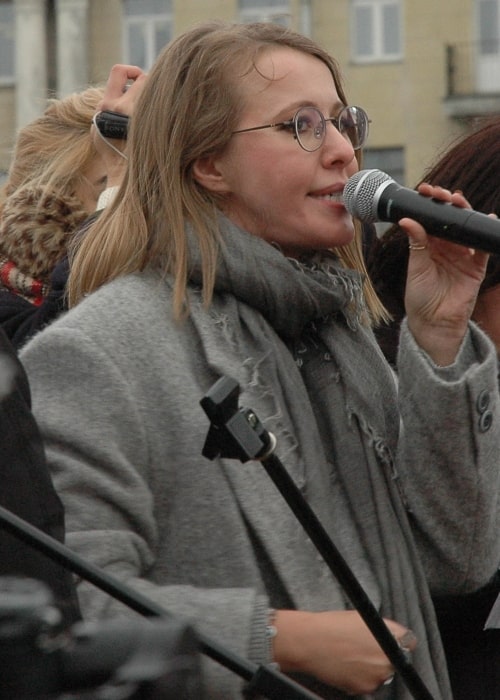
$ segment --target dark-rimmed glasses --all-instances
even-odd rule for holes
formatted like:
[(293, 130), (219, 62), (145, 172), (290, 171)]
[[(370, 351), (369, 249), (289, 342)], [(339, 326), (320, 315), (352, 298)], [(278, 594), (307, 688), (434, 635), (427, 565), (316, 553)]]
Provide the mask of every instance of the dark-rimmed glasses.
[(235, 134), (254, 131), (269, 128), (279, 127), (283, 129), (293, 130), (294, 136), (304, 151), (313, 152), (319, 149), (324, 141), (326, 133), (326, 123), (331, 122), (337, 129), (351, 144), (354, 150), (360, 149), (366, 141), (368, 134), (370, 121), (367, 114), (362, 108), (355, 106), (345, 106), (336, 117), (325, 117), (319, 109), (311, 106), (299, 108), (293, 118), (283, 122), (241, 129), (233, 132)]

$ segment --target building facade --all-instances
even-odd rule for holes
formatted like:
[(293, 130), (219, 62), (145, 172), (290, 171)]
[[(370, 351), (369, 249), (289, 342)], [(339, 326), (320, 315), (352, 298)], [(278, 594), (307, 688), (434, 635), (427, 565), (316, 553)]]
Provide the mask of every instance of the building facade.
[(165, 42), (197, 21), (216, 18), (243, 21), (259, 20), (280, 22), (312, 37), (336, 57), (342, 69), (350, 102), (365, 107), (372, 121), (364, 166), (381, 168), (406, 185), (413, 186), (430, 163), (478, 117), (500, 113), (500, 0), (385, 0), (0, 0), (0, 173), (6, 171), (16, 130), (42, 112), (47, 96), (61, 96), (106, 79), (110, 67), (117, 62), (135, 63), (147, 69)]

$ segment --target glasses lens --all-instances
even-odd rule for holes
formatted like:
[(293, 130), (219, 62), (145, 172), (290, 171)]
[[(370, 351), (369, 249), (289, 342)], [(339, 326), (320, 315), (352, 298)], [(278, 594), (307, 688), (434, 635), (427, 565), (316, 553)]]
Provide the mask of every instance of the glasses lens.
[(368, 135), (369, 123), (368, 115), (362, 108), (354, 106), (348, 106), (343, 109), (338, 118), (338, 129), (350, 142), (355, 150), (361, 148), (366, 141)]
[(294, 118), (295, 133), (300, 146), (305, 150), (311, 152), (319, 149), (323, 142), (325, 133), (325, 121), (323, 116), (320, 111), (312, 107), (305, 107), (297, 111)]

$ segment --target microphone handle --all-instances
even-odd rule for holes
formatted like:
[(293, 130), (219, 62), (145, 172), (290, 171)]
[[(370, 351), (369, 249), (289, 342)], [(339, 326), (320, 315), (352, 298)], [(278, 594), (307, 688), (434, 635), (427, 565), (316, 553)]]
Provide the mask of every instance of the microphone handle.
[(418, 221), (426, 230), (429, 234), (468, 247), (495, 254), (500, 254), (500, 221), (480, 212), (457, 207), (449, 203), (424, 197), (416, 191), (400, 186), (396, 183), (390, 183), (386, 186), (379, 187), (379, 193), (375, 193), (374, 202), (378, 220), (397, 223), (401, 219), (407, 217)]

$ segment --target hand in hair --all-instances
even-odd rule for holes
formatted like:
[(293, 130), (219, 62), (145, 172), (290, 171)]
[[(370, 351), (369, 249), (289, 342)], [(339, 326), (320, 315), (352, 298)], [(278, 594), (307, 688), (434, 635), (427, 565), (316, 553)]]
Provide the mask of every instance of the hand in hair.
[[(97, 112), (106, 111), (111, 111), (130, 116), (132, 115), (137, 99), (143, 88), (147, 74), (137, 66), (122, 64), (115, 64), (111, 69), (106, 85), (103, 97), (97, 108)], [(104, 138), (93, 124), (92, 129), (94, 145), (104, 162), (107, 173), (107, 188), (120, 185), (123, 177), (126, 161), (125, 152), (126, 142), (121, 140)]]

